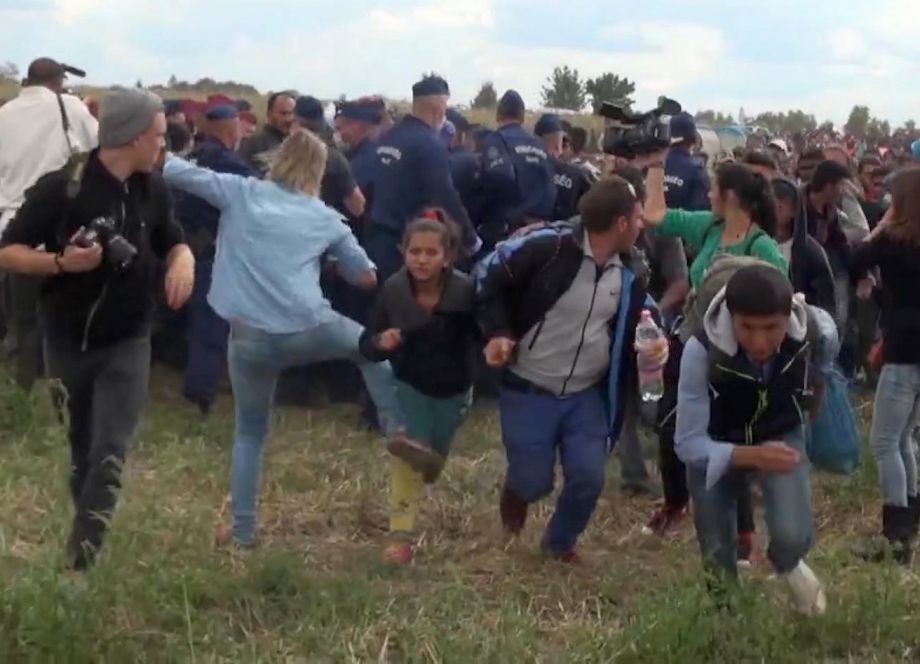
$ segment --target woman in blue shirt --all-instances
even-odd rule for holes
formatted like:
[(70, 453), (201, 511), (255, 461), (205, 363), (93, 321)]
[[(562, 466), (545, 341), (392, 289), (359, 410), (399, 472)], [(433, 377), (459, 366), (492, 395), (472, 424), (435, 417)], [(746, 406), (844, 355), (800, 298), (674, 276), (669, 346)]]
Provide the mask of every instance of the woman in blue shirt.
[(359, 366), (387, 433), (395, 432), (400, 422), (389, 364), (368, 362), (358, 351), (362, 326), (334, 311), (320, 289), (321, 258), (327, 253), (335, 262), (337, 271), (350, 283), (366, 289), (376, 288), (376, 269), (338, 213), (324, 205), (318, 197), (326, 160), (326, 146), (312, 133), (302, 130), (294, 132), (281, 146), (264, 181), (200, 168), (177, 157), (168, 158), (163, 171), (168, 184), (200, 197), (221, 211), (212, 286), (207, 299), (215, 311), (231, 325), (228, 361), (235, 402), (236, 422), (231, 481), (233, 522), (232, 537), (237, 546), (252, 546), (255, 540), (256, 506), (263, 445), (278, 375), (287, 367), (337, 359), (351, 359)]

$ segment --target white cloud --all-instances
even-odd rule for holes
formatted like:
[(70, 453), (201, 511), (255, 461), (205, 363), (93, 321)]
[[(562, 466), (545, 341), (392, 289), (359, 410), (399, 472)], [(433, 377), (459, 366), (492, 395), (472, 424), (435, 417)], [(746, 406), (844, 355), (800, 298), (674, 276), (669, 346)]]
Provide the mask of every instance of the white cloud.
[(828, 45), (834, 58), (843, 61), (858, 61), (869, 56), (871, 52), (870, 45), (864, 36), (853, 27), (845, 26), (840, 26), (830, 31), (827, 39)]
[[(648, 107), (660, 93), (676, 97), (691, 108), (745, 109), (749, 112), (800, 107), (820, 117), (842, 121), (854, 103), (868, 103), (873, 112), (898, 122), (920, 115), (920, 99), (910, 86), (920, 78), (920, 45), (914, 33), (920, 21), (920, 0), (878, 0), (874, 3), (840, 3), (844, 8), (829, 14), (820, 8), (803, 9), (792, 0), (774, 0), (767, 12), (793, 12), (814, 36), (814, 43), (796, 43), (795, 53), (810, 53), (797, 62), (782, 59), (784, 45), (778, 41), (776, 61), (753, 60), (743, 40), (751, 28), (740, 15), (725, 11), (731, 0), (702, 0), (698, 16), (689, 21), (631, 20), (629, 14), (597, 13), (597, 20), (560, 21), (550, 43), (522, 43), (524, 29), (507, 32), (508, 20), (525, 29), (538, 9), (548, 7), (551, 0), (387, 0), (362, 13), (349, 11), (345, 1), (336, 19), (314, 20), (310, 8), (328, 0), (265, 0), (257, 8), (232, 0), (50, 0), (40, 10), (0, 10), (0, 42), (10, 45), (20, 66), (39, 53), (59, 56), (86, 68), (95, 83), (163, 82), (171, 73), (188, 80), (206, 76), (254, 83), (263, 90), (293, 87), (325, 97), (374, 93), (407, 98), (411, 85), (423, 71), (435, 70), (448, 78), (458, 104), (471, 100), (483, 80), (492, 80), (499, 89), (516, 87), (532, 105), (538, 103), (542, 85), (554, 66), (566, 64), (588, 77), (610, 71), (637, 81), (637, 104)], [(240, 17), (225, 34), (206, 28), (211, 17)], [(162, 35), (156, 46), (136, 37)], [(191, 54), (187, 44), (200, 39), (200, 47)], [(193, 37), (189, 27), (203, 26)], [(660, 3), (667, 17), (669, 2)], [(781, 87), (788, 79), (788, 94)]]
[(105, 6), (107, 0), (52, 0), (51, 4), (52, 8), (52, 16), (56, 22), (65, 25), (72, 25), (84, 19)]

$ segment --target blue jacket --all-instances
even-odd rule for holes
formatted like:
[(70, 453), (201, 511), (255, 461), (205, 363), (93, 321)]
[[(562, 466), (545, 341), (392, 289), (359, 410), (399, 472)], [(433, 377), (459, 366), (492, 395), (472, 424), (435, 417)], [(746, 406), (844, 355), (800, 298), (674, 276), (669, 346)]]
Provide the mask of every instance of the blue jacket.
[[(570, 287), (580, 268), (584, 255), (582, 246), (584, 231), (580, 224), (558, 222), (501, 243), (475, 267), (480, 326), (486, 339), (503, 336), (519, 340), (540, 321)], [(610, 320), (611, 332), (610, 368), (607, 382), (608, 420), (611, 449), (622, 428), (624, 408), (624, 393), (637, 391), (637, 371), (634, 347), (635, 331), (642, 309), (658, 310), (647, 294), (642, 280), (636, 277), (632, 256), (623, 256), (622, 287), (617, 314)]]
[[(186, 232), (187, 237), (197, 256), (212, 255), (218, 232), (219, 210), (199, 197), (179, 191), (175, 198), (175, 211), (178, 220)], [(205, 137), (189, 155), (189, 161), (199, 166), (216, 172), (236, 174), (245, 177), (258, 175), (246, 164), (238, 154), (213, 137)]]
[(481, 210), (480, 179), (481, 160), (478, 154), (463, 148), (459, 148), (449, 152), (449, 159), (452, 181), (460, 196), (463, 204), (474, 226), (478, 224)]
[(239, 322), (271, 334), (292, 334), (337, 319), (338, 315), (324, 297), (320, 287), (321, 259), (327, 251), (338, 260), (337, 270), (353, 284), (373, 265), (340, 214), (323, 204), (319, 198), (291, 190), (274, 182), (209, 171), (176, 157), (169, 157), (164, 168), (164, 177), (170, 185), (200, 197), (221, 211), (218, 247), (208, 301), (219, 316), (230, 323)]
[(464, 245), (472, 250), (476, 244), (476, 236), (451, 177), (447, 148), (435, 130), (421, 120), (408, 114), (383, 137), (377, 147), (373, 187), (373, 198), (370, 215), (371, 223), (400, 237), (409, 221), (428, 207), (441, 207), (460, 228)]
[(554, 182), (554, 169), (541, 141), (518, 124), (508, 124), (488, 134), (483, 140), (481, 184), (484, 202), (483, 223), (492, 226), (501, 227), (504, 232), (513, 230), (529, 218), (552, 220), (556, 198), (556, 188)]
[(667, 208), (690, 210), (705, 210), (711, 208), (708, 197), (709, 189), (709, 179), (705, 167), (694, 160), (689, 151), (685, 147), (675, 146), (669, 152), (665, 166), (666, 200)]
[(355, 181), (369, 203), (371, 200), (372, 188), (377, 160), (376, 155), (377, 143), (370, 139), (366, 139), (349, 151), (346, 155), (349, 161)]

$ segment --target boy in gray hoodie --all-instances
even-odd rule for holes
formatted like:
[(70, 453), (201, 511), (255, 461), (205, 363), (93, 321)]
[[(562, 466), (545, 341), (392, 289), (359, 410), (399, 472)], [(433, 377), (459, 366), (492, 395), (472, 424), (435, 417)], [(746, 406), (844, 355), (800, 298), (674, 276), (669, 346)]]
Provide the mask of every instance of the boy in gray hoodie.
[(824, 612), (827, 603), (821, 584), (803, 560), (813, 543), (810, 487), (804, 435), (806, 409), (814, 412), (820, 400), (815, 367), (831, 362), (836, 348), (836, 332), (828, 314), (808, 308), (801, 297), (793, 297), (792, 287), (783, 273), (769, 265), (759, 264), (740, 268), (711, 302), (701, 323), (684, 348), (679, 384), (676, 431), (676, 453), (687, 466), (688, 484), (694, 505), (694, 521), (705, 567), (736, 576), (737, 498), (740, 488), (750, 479), (761, 483), (770, 543), (767, 555), (776, 572), (788, 582), (798, 610), (812, 615)]

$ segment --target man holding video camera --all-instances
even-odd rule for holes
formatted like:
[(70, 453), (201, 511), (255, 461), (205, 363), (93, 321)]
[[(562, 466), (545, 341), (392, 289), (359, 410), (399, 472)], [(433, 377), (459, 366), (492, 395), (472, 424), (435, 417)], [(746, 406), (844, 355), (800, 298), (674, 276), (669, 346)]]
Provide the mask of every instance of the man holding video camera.
[[(66, 75), (85, 76), (83, 71), (48, 58), (38, 58), (30, 64), (20, 94), (0, 110), (0, 234), (23, 203), (24, 194), (42, 175), (61, 168), (74, 152), (88, 151), (97, 145), (97, 123), (84, 103), (78, 98), (64, 92)], [(4, 312), (7, 328), (6, 346), (13, 363), (15, 379), (23, 388), (29, 389), (41, 373), (41, 344), (37, 321), (36, 303), (41, 279), (8, 274), (4, 292)]]
[(173, 310), (182, 307), (192, 291), (195, 261), (184, 240), (181, 228), (172, 218), (168, 190), (154, 168), (163, 149), (166, 122), (160, 98), (138, 89), (116, 89), (103, 99), (100, 112), (99, 149), (74, 156), (59, 170), (42, 177), (26, 194), (23, 205), (0, 239), (0, 269), (22, 274), (45, 277), (39, 307), (45, 335), (45, 356), (49, 374), (66, 389), (72, 462), (70, 485), (76, 513), (67, 549), (68, 567), (82, 572), (92, 564), (114, 509), (126, 450), (146, 399), (150, 357), (150, 316), (155, 295), (158, 259), (166, 260), (166, 302)]

